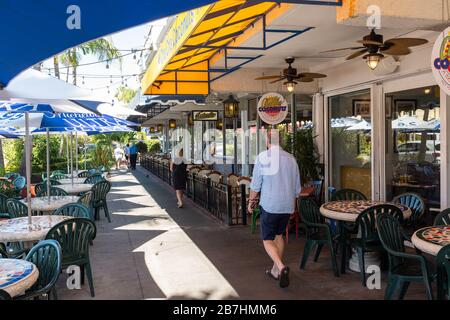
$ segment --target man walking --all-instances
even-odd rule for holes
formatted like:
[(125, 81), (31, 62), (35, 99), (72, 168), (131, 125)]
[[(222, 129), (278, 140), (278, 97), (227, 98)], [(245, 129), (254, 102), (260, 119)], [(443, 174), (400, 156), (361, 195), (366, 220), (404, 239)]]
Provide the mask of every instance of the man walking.
[(286, 229), (290, 216), (295, 210), (296, 199), (300, 196), (301, 188), (299, 170), (296, 160), (293, 156), (285, 151), (277, 144), (268, 143), (269, 149), (259, 154), (254, 167), (252, 179), (248, 211), (252, 213), (257, 204), (257, 198), (259, 193), (260, 217), (261, 231), (264, 248), (273, 262), (272, 268), (266, 271), (267, 276), (279, 281), (279, 285), (283, 288), (289, 286), (289, 269), (282, 261), (284, 246), (285, 245), (283, 235)]
[(137, 151), (137, 147), (134, 142), (131, 142), (131, 144), (129, 148), (130, 166), (131, 170), (136, 170), (137, 155), (138, 149)]

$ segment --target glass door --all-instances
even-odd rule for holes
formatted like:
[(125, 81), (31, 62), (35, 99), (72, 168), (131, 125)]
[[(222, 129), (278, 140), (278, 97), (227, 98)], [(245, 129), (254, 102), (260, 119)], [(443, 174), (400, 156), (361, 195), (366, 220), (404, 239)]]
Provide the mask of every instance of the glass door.
[(370, 89), (354, 92), (330, 97), (328, 101), (328, 113), (329, 117), (328, 121), (329, 143), (328, 162), (329, 178), (328, 185), (336, 190), (343, 189), (353, 189), (361, 192), (369, 199), (371, 199), (372, 191), (372, 131)]

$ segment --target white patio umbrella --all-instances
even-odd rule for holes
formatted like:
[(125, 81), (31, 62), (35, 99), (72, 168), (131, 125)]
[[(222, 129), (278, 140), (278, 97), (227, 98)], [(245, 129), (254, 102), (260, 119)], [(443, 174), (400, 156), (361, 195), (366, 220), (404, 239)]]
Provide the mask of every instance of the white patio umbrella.
[(344, 117), (340, 118), (332, 118), (331, 121), (331, 127), (334, 128), (345, 128), (353, 126), (361, 122), (362, 120), (355, 117)]
[(371, 130), (372, 128), (370, 123), (365, 120), (363, 120), (358, 123), (347, 128), (344, 130), (353, 131), (364, 131)]

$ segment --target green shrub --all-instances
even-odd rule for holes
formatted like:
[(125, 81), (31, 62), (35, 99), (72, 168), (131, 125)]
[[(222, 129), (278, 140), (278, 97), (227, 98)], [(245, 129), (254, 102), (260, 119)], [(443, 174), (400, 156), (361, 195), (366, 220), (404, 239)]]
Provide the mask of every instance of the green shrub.
[(159, 140), (153, 139), (149, 139), (151, 140), (146, 140), (147, 150), (148, 153), (152, 154), (160, 152), (161, 148), (161, 145)]

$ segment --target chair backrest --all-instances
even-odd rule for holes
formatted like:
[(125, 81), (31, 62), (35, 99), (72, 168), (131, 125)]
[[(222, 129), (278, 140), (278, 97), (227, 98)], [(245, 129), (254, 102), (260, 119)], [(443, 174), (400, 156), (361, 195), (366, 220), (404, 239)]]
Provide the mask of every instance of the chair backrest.
[(79, 178), (86, 178), (90, 176), (90, 175), (88, 171), (81, 171), (83, 172), (79, 172), (78, 175)]
[(104, 181), (97, 182), (92, 188), (93, 196), (93, 200), (94, 202), (101, 201), (105, 201), (107, 193), (110, 191), (111, 187), (111, 185), (109, 181), (103, 180)]
[(244, 184), (248, 187), (249, 187), (251, 183), (251, 179), (250, 177), (242, 176), (237, 179), (237, 183), (240, 185)]
[(3, 194), (0, 193), (0, 213), (7, 213), (8, 211), (7, 203), (8, 199), (8, 197)]
[(4, 259), (9, 257), (8, 254), (6, 247), (3, 243), (0, 243), (0, 258), (3, 258)]
[(395, 217), (387, 213), (383, 213), (377, 215), (377, 228), (379, 237), (384, 248), (390, 253), (403, 253), (405, 250), (404, 242), (405, 238), (404, 236), (404, 232), (399, 220)]
[(57, 180), (66, 179), (67, 177), (66, 175), (60, 172), (53, 172), (50, 177), (53, 179)]
[(5, 178), (9, 179), (12, 178), (14, 180), (21, 175), (17, 173), (6, 173), (5, 176)]
[(356, 229), (360, 231), (360, 239), (362, 239), (363, 243), (379, 240), (378, 234), (377, 225), (377, 216), (380, 214), (387, 214), (394, 217), (400, 221), (403, 221), (403, 214), (400, 208), (396, 206), (388, 204), (383, 204), (370, 207), (366, 209), (357, 216), (356, 223)]
[(307, 198), (302, 198), (300, 201), (300, 214), (303, 222), (308, 226), (311, 224), (323, 224), (323, 218), (321, 214), (320, 215), (320, 210), (317, 204), (313, 199)]
[(362, 193), (356, 190), (350, 189), (342, 189), (335, 192), (332, 197), (332, 201), (347, 200), (349, 201), (354, 200), (367, 200), (367, 197)]
[(207, 177), (208, 174), (211, 173), (211, 170), (207, 169), (204, 169), (200, 170), (197, 174), (198, 176), (203, 177)]
[(421, 197), (421, 196), (415, 193), (404, 193), (395, 197), (392, 202), (397, 204), (401, 204), (406, 206), (410, 208), (412, 212), (412, 214), (409, 220), (412, 221), (417, 221), (421, 219), (425, 211), (425, 205), (424, 201)]
[(434, 222), (434, 226), (449, 225), (450, 225), (450, 208), (447, 208), (438, 214), (435, 218)]
[(93, 192), (91, 191), (87, 191), (89, 192), (86, 192), (82, 195), (80, 197), (78, 201), (77, 202), (84, 205), (84, 206), (88, 208), (92, 208), (93, 194)]
[(220, 172), (216, 171), (211, 171), (207, 176), (210, 180), (216, 183), (220, 183), (222, 180), (222, 174)]
[(28, 207), (22, 202), (18, 200), (14, 199), (8, 199), (7, 202), (7, 207), (9, 215), (13, 218), (25, 217), (28, 216)]
[(436, 258), (437, 266), (438, 277), (438, 281), (441, 281), (445, 283), (441, 283), (442, 287), (447, 288), (447, 299), (450, 299), (450, 244), (449, 244), (440, 249)]
[(227, 175), (227, 185), (234, 187), (238, 186), (239, 185), (238, 180), (239, 176), (233, 173), (231, 173)]
[(87, 178), (86, 179), (84, 183), (89, 184), (95, 184), (101, 181), (102, 181), (106, 180), (102, 177), (102, 175), (97, 173), (92, 175)]
[(85, 218), (92, 219), (92, 217), (89, 208), (81, 204), (72, 203), (63, 206), (54, 211), (53, 214), (54, 215), (69, 216), (77, 218)]
[(96, 227), (92, 220), (87, 218), (72, 218), (59, 223), (50, 229), (45, 238), (55, 240), (60, 244), (62, 251), (62, 257), (69, 257), (75, 259), (82, 259), (88, 257), (89, 253), (89, 245), (96, 235)]
[(57, 281), (61, 272), (62, 254), (61, 247), (57, 241), (53, 240), (43, 240), (31, 248), (25, 259), (26, 260), (33, 263), (39, 271), (39, 275), (37, 280), (31, 288), (27, 290), (26, 294), (30, 292), (41, 294), (49, 292)]
[(35, 194), (37, 195), (41, 193), (45, 188), (46, 190), (46, 185), (43, 183), (39, 183), (35, 185)]
[[(50, 189), (50, 196), (67, 196), (68, 194), (66, 191), (60, 188), (52, 186)], [(44, 188), (41, 192), (37, 193), (38, 198), (39, 197), (43, 197), (48, 196), (48, 193), (47, 188)]]
[(14, 186), (16, 190), (22, 190), (26, 185), (26, 178), (22, 176), (18, 176), (13, 182)]
[(0, 300), (12, 300), (12, 298), (9, 294), (9, 293), (5, 291), (0, 289)]

